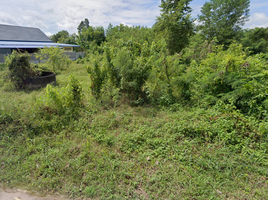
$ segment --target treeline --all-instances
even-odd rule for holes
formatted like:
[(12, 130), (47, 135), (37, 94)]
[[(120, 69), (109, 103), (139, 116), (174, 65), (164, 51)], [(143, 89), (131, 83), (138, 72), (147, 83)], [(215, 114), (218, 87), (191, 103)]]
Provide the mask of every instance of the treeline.
[(74, 33), (70, 34), (65, 30), (60, 31), (56, 34), (55, 34), (50, 37), (52, 41), (57, 43), (76, 44), (80, 45), (81, 49), (86, 52), (103, 48), (104, 45), (108, 42), (111, 44), (116, 44), (119, 39), (123, 39), (125, 42), (131, 38), (140, 43), (142, 43), (145, 41), (151, 42), (155, 39), (153, 29), (148, 27), (140, 26), (134, 26), (132, 27), (122, 24), (114, 26), (110, 23), (106, 30), (101, 26), (94, 27), (89, 25), (88, 19), (87, 18), (79, 24), (78, 28), (78, 34)]
[[(178, 1), (166, 0), (161, 2), (161, 13), (152, 28), (137, 26), (130, 27), (122, 24), (115, 26), (109, 25), (105, 31), (103, 27), (91, 27), (87, 18), (78, 25), (78, 35), (66, 36), (65, 41), (70, 41), (72, 37), (75, 43), (79, 44), (83, 50), (87, 52), (87, 57), (77, 62), (86, 64), (88, 73), (90, 74), (92, 94), (103, 102), (114, 104), (123, 98), (128, 100), (132, 105), (149, 104), (167, 106), (178, 103), (202, 106), (206, 107), (216, 105), (221, 102), (230, 104), (244, 113), (254, 113), (261, 117), (268, 105), (268, 86), (266, 82), (267, 72), (267, 66), (268, 28), (241, 29), (249, 17), (249, 0), (212, 0), (204, 4), (197, 19), (192, 19), (189, 4), (191, 0), (184, 0)], [(62, 41), (64, 36), (57, 37), (52, 35)]]
[(191, 17), (192, 8), (188, 6), (192, 0), (178, 0), (174, 1), (168, 0), (164, 0), (161, 4), (161, 14), (156, 18), (156, 22), (152, 28), (141, 26), (129, 26), (121, 24), (116, 26), (110, 24), (106, 29), (101, 26), (91, 26), (89, 21), (86, 17), (77, 27), (78, 33), (69, 34), (65, 29), (51, 36), (52, 41), (55, 42), (80, 45), (83, 51), (97, 49), (96, 46), (101, 47), (106, 43), (115, 44), (120, 39), (126, 41), (131, 39), (139, 43), (156, 41), (160, 38), (165, 38), (170, 54), (178, 53), (193, 42), (201, 42), (205, 40), (210, 41), (216, 41), (216, 45), (223, 45), (226, 50), (230, 44), (235, 41), (242, 44), (244, 48), (248, 48), (252, 54), (263, 53), (267, 53), (268, 35), (268, 28), (242, 29), (245, 22), (249, 20), (249, 0), (241, 0), (237, 1), (233, 0), (212, 0), (205, 3), (201, 9), (201, 14), (195, 19)]

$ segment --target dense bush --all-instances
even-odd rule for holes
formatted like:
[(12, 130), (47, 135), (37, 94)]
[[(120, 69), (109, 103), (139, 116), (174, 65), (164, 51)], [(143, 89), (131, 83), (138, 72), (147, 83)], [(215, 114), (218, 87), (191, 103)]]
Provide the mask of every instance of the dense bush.
[(92, 62), (91, 66), (87, 66), (87, 70), (90, 75), (91, 79), (91, 83), (92, 93), (97, 97), (100, 95), (102, 87), (105, 85), (109, 85), (112, 87), (119, 88), (122, 94), (126, 95), (128, 99), (134, 103), (135, 101), (140, 102), (144, 102), (146, 99), (146, 90), (144, 89), (145, 83), (149, 76), (151, 68), (151, 53), (150, 48), (146, 42), (142, 45), (131, 40), (127, 42), (120, 40), (118, 43), (117, 48), (109, 47), (105, 46), (105, 53), (99, 62), (96, 61)]
[(16, 51), (13, 51), (11, 55), (5, 57), (5, 64), (8, 68), (9, 72), (9, 75), (8, 75), (11, 81), (17, 89), (22, 89), (24, 86), (24, 82), (26, 79), (26, 77), (31, 77), (36, 75), (35, 72), (30, 63), (30, 57), (28, 53), (23, 53), (23, 54)]
[(203, 103), (206, 105), (210, 105), (215, 104), (219, 100), (226, 102), (230, 99), (234, 100), (234, 105), (244, 113), (254, 113), (259, 114), (259, 110), (263, 110), (267, 97), (267, 88), (268, 86), (266, 82), (267, 74), (267, 62), (262, 57), (262, 55), (251, 56), (249, 57), (243, 50), (241, 45), (233, 44), (225, 52), (220, 45), (215, 52), (208, 54), (207, 58), (203, 60), (198, 65), (196, 61), (192, 61), (191, 65), (185, 75), (194, 77), (194, 81), (191, 83), (190, 92), (193, 94), (192, 101)]
[(67, 114), (75, 114), (78, 112), (78, 108), (82, 106), (82, 100), (83, 96), (81, 84), (79, 82), (74, 76), (70, 75), (67, 86), (65, 87), (60, 88), (49, 85), (46, 88), (46, 95), (40, 98), (38, 102), (38, 106), (43, 113), (44, 114), (60, 114), (58, 115)]
[(107, 44), (115, 46), (117, 45), (117, 41), (121, 39), (125, 42), (131, 40), (134, 42), (136, 42), (142, 44), (146, 42), (150, 44), (154, 41), (156, 33), (154, 32), (152, 28), (150, 28), (139, 26), (130, 26), (121, 24), (116, 26), (109, 24), (109, 25), (106, 31), (106, 36)]
[(249, 51), (253, 54), (263, 53), (267, 53), (268, 51), (268, 28), (256, 28), (254, 29), (244, 30), (241, 39), (241, 43), (242, 43), (244, 47), (248, 48)]
[[(200, 43), (197, 35), (197, 39), (192, 41), (189, 47), (179, 54), (169, 55), (165, 41), (161, 40), (156, 43), (154, 42), (149, 46), (146, 42), (142, 45), (132, 41), (124, 42), (120, 39), (116, 47), (112, 46), (106, 45), (104, 49), (104, 54), (94, 55), (95, 59), (91, 59), (91, 65), (86, 68), (91, 78), (91, 87), (93, 95), (97, 97), (103, 96), (104, 91), (111, 94), (113, 89), (118, 88), (121, 94), (128, 98), (133, 104), (146, 102), (152, 104), (166, 106), (178, 103), (207, 106), (208, 105), (215, 105), (218, 100), (226, 102), (231, 99), (234, 101), (234, 105), (244, 113), (259, 115), (267, 107), (266, 98), (267, 94), (266, 89), (268, 86), (266, 82), (266, 77), (267, 63), (266, 54), (258, 54), (253, 56), (249, 56), (247, 51), (243, 50), (242, 44), (233, 43), (227, 50), (222, 46), (217, 46), (212, 42), (210, 43), (206, 42)], [(107, 89), (111, 88), (110, 93)]]
[[(107, 45), (104, 50), (104, 54), (89, 54), (85, 61), (90, 78), (81, 64), (77, 64), (59, 74), (58, 86), (49, 86), (45, 89), (29, 94), (22, 92), (25, 99), (12, 92), (17, 100), (1, 99), (0, 104), (0, 139), (2, 158), (3, 182), (14, 181), (18, 177), (34, 185), (52, 192), (62, 190), (67, 194), (74, 194), (75, 198), (90, 197), (107, 199), (107, 190), (102, 188), (112, 188), (109, 194), (116, 198), (142, 198), (139, 192), (141, 187), (148, 194), (148, 198), (166, 199), (173, 195), (175, 200), (179, 195), (186, 198), (201, 197), (219, 197), (218, 192), (208, 184), (208, 181), (216, 185), (220, 185), (220, 191), (235, 199), (239, 192), (249, 199), (255, 197), (265, 198), (267, 194), (267, 143), (268, 124), (266, 117), (266, 54), (249, 56), (240, 45), (234, 44), (226, 51), (220, 46), (213, 46), (212, 51), (205, 49), (203, 59), (194, 56), (189, 60), (185, 59), (200, 52), (186, 51), (172, 56), (168, 54), (165, 41), (161, 40), (150, 45), (136, 43), (132, 41), (119, 43), (116, 47)], [(123, 97), (129, 98), (134, 106), (124, 105)], [(147, 105), (141, 106), (144, 93)], [(257, 184), (259, 192), (246, 192), (255, 189)], [(72, 76), (68, 79), (69, 74), (75, 74), (79, 79)], [(176, 193), (183, 187), (182, 193)]]

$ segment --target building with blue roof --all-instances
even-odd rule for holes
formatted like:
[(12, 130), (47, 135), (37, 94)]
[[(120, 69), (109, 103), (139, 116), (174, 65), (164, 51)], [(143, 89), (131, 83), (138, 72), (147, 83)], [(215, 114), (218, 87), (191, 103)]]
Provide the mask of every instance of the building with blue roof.
[(63, 48), (66, 53), (72, 60), (76, 60), (79, 56), (83, 56), (83, 54), (74, 52), (73, 49), (75, 47), (80, 47), (79, 45), (71, 44), (69, 44), (53, 43), (48, 36), (47, 36), (38, 28), (27, 27), (7, 25), (0, 24), (0, 62), (4, 62), (4, 56), (5, 56), (12, 53), (11, 52), (15, 50), (26, 51), (31, 54), (37, 52), (39, 48), (50, 47), (56, 47)]

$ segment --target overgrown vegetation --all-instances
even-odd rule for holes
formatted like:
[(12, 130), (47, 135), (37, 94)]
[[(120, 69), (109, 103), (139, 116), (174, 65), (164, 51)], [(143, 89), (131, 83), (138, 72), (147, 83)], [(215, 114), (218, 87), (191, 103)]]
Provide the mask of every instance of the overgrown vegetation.
[(64, 54), (63, 50), (58, 47), (46, 47), (39, 49), (39, 50), (36, 54), (35, 52), (35, 57), (41, 61), (45, 61), (45, 64), (47, 68), (51, 68), (50, 70), (56, 73), (58, 72), (56, 71), (62, 70), (68, 68), (71, 62), (70, 58), (66, 55)]
[(5, 62), (3, 65), (9, 70), (3, 76), (3, 77), (7, 83), (5, 88), (9, 90), (18, 89), (20, 90), (25, 88), (27, 82), (27, 78), (31, 77), (35, 77), (42, 76), (42, 72), (47, 71), (59, 72), (59, 70), (64, 70), (70, 65), (71, 61), (68, 56), (64, 54), (62, 49), (55, 47), (45, 47), (39, 50), (38, 52), (34, 54), (35, 58), (39, 59), (42, 63), (36, 64), (30, 63), (31, 57), (27, 52), (23, 53), (19, 51), (13, 51), (11, 55), (5, 56)]
[(22, 53), (15, 51), (13, 51), (11, 55), (5, 57), (5, 62), (3, 65), (4, 67), (5, 65), (8, 70), (8, 74), (7, 72), (5, 76), (2, 77), (11, 84), (8, 85), (12, 88), (17, 89), (24, 89), (25, 83), (27, 77), (34, 77), (41, 73), (41, 69), (34, 66), (30, 63), (30, 55), (26, 52), (27, 53)]
[[(246, 36), (239, 41), (229, 41), (224, 47), (217, 37), (208, 38), (199, 32), (188, 38), (182, 51), (172, 50), (167, 38), (155, 39), (154, 35), (158, 36), (157, 28), (114, 26), (110, 25), (107, 30), (106, 41), (102, 43), (88, 42), (95, 45), (93, 49), (85, 46), (88, 51), (86, 57), (70, 64), (70, 68), (60, 69), (56, 58), (55, 66), (59, 72), (57, 76), (57, 86), (51, 86), (29, 93), (22, 91), (5, 91), (3, 76), (8, 70), (3, 66), (0, 71), (0, 93), (1, 97), (0, 112), (0, 184), (11, 185), (22, 183), (42, 192), (60, 192), (73, 199), (237, 199), (266, 199), (268, 195), (268, 169), (268, 144), (267, 87), (268, 55), (263, 45), (266, 39), (261, 37), (264, 30), (255, 29), (261, 34), (254, 39), (251, 31), (242, 31)], [(86, 32), (89, 26), (86, 20), (78, 26), (80, 35)], [(177, 9), (185, 7), (188, 1), (182, 1)], [(171, 8), (176, 1), (162, 1), (170, 4)]]

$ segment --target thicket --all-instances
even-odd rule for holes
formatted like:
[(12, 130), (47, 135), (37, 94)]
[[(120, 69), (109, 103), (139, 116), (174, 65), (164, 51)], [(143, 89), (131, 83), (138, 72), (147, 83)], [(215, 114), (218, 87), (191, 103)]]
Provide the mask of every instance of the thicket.
[(119, 40), (116, 46), (106, 44), (103, 54), (98, 54), (96, 59), (87, 66), (87, 70), (92, 80), (91, 84), (92, 94), (98, 98), (105, 95), (109, 89), (117, 89), (122, 96), (126, 97), (135, 105), (146, 103), (157, 105), (166, 106), (178, 103), (199, 106), (213, 106), (219, 101), (227, 103), (231, 100), (236, 107), (243, 113), (248, 114), (253, 114), (263, 117), (266, 109), (267, 85), (265, 81), (267, 77), (267, 54), (263, 53), (250, 56), (248, 50), (238, 43), (233, 43), (225, 50), (222, 45), (217, 46), (214, 42), (193, 42), (179, 54), (170, 55), (165, 40), (160, 40), (151, 44), (145, 43), (141, 44), (130, 40), (126, 42)]

